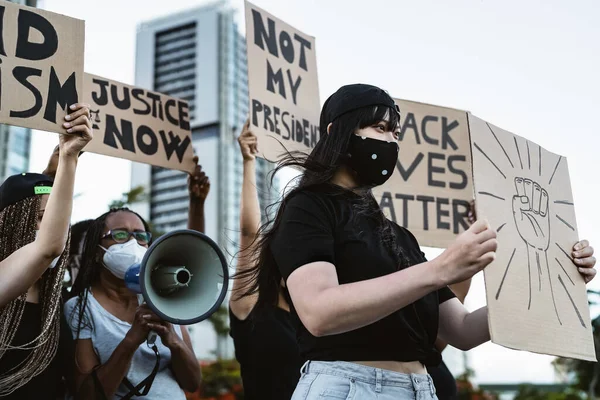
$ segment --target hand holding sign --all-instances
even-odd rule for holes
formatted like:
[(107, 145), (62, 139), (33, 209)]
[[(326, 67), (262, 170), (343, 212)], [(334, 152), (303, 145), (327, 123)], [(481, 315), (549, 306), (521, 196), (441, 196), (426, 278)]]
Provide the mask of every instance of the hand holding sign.
[(249, 121), (247, 121), (244, 126), (242, 132), (238, 138), (238, 142), (244, 161), (254, 161), (258, 152), (258, 138), (254, 134), (249, 128)]
[(69, 108), (74, 112), (65, 118), (71, 121), (63, 124), (67, 133), (60, 135), (59, 144), (59, 154), (68, 157), (78, 157), (81, 151), (93, 138), (91, 123), (89, 119), (89, 106), (85, 104), (78, 104), (73, 105)]
[(193, 160), (196, 165), (194, 172), (188, 176), (188, 189), (190, 196), (191, 200), (201, 201), (201, 202), (205, 201), (207, 197), (210, 190), (210, 181), (206, 174), (202, 169), (202, 166), (198, 164), (198, 156), (194, 156)]
[(469, 229), (458, 236), (456, 240), (437, 258), (440, 262), (438, 263), (439, 267), (438, 273), (445, 285), (461, 282), (470, 278), (478, 272), (482, 270), (494, 260), (498, 244), (496, 237), (496, 233), (490, 226), (486, 220), (479, 220), (469, 227)]
[(514, 181), (516, 187), (517, 195), (513, 196), (512, 204), (513, 210), (513, 214), (518, 233), (527, 245), (541, 251), (546, 251), (550, 243), (550, 224), (548, 210), (548, 194), (546, 190), (540, 187), (538, 183), (528, 179), (524, 179), (520, 177), (516, 177)]

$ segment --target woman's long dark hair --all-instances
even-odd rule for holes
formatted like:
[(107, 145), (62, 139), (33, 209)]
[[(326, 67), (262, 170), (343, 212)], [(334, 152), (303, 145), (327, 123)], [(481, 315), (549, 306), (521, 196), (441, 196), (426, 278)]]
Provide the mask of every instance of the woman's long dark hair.
[[(303, 170), (297, 186), (284, 195), (282, 199), (269, 207), (279, 207), (274, 219), (264, 223), (259, 230), (259, 234), (252, 246), (251, 262), (254, 266), (236, 274), (233, 279), (243, 279), (244, 287), (240, 297), (258, 294), (256, 308), (277, 304), (280, 288), (281, 274), (270, 250), (272, 240), (280, 225), (287, 201), (297, 193), (318, 185), (329, 184), (337, 171), (346, 161), (347, 153), (350, 137), (356, 130), (371, 126), (386, 120), (390, 130), (395, 130), (399, 125), (399, 116), (394, 109), (384, 106), (372, 106), (364, 107), (342, 115), (332, 122), (331, 131), (327, 132), (328, 123), (324, 106), (320, 122), (320, 139), (310, 155), (300, 152), (288, 152), (272, 172), (271, 184), (275, 174), (284, 167), (295, 167)], [(397, 246), (394, 232), (369, 188), (358, 188), (353, 191), (331, 184), (328, 193), (332, 196), (353, 194), (352, 201), (354, 216), (366, 216), (377, 221), (379, 239), (384, 243), (396, 260), (399, 268), (407, 265), (408, 261), (401, 249)]]
[[(137, 216), (142, 222), (146, 231), (150, 231), (149, 225), (140, 215), (127, 208), (114, 208), (99, 217), (92, 222), (85, 234), (83, 249), (81, 256), (81, 267), (70, 293), (71, 298), (77, 296), (78, 298), (76, 305), (73, 309), (73, 313), (68, 319), (78, 323), (76, 340), (78, 338), (82, 327), (91, 323), (84, 317), (87, 304), (89, 290), (93, 284), (99, 280), (101, 269), (102, 271), (102, 257), (103, 255), (98, 246), (101, 242), (105, 227), (105, 222), (108, 216), (120, 212), (128, 212)], [(78, 316), (78, 319), (73, 319), (75, 312)]]

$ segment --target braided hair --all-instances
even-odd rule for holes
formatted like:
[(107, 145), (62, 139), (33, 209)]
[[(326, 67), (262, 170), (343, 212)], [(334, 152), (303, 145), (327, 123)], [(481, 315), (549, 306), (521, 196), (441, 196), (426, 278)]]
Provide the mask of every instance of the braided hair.
[[(41, 308), (41, 331), (39, 335), (29, 342), (21, 345), (13, 345), (13, 341), (21, 321), (25, 308), (27, 296), (27, 291), (0, 309), (0, 359), (10, 350), (31, 350), (24, 361), (10, 370), (0, 374), (0, 396), (8, 395), (23, 386), (46, 369), (54, 358), (58, 348), (60, 331), (61, 295), (62, 283), (69, 253), (70, 233), (65, 249), (59, 259), (55, 268), (47, 269), (39, 281), (39, 296)], [(17, 250), (34, 241), (36, 237), (37, 219), (40, 208), (41, 196), (32, 196), (24, 199), (3, 209), (0, 213), (0, 260), (4, 260)]]

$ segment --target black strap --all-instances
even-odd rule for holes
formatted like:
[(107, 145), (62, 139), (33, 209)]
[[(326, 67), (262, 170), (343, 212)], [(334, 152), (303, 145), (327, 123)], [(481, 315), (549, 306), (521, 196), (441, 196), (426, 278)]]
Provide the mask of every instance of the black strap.
[(123, 380), (123, 384), (129, 389), (129, 393), (122, 398), (122, 400), (130, 400), (134, 396), (142, 397), (148, 394), (155, 378), (158, 372), (159, 367), (160, 363), (160, 355), (157, 346), (154, 344), (151, 348), (154, 352), (156, 356), (156, 362), (154, 368), (150, 374), (136, 386), (134, 387), (132, 383), (125, 376)]

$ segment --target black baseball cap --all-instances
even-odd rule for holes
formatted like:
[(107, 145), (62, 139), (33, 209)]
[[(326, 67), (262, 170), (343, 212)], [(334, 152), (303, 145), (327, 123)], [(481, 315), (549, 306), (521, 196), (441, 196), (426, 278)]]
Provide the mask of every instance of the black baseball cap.
[(7, 178), (0, 187), (0, 212), (9, 206), (17, 203), (25, 199), (36, 195), (49, 194), (53, 185), (53, 180), (49, 176), (35, 173), (21, 173)]
[(379, 105), (388, 107), (400, 114), (399, 108), (389, 94), (384, 90), (372, 85), (364, 84), (352, 84), (343, 86), (330, 96), (323, 105), (323, 114), (321, 117), (321, 123), (326, 125), (333, 121), (342, 115), (360, 108)]

